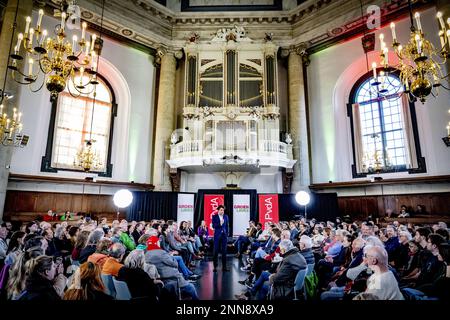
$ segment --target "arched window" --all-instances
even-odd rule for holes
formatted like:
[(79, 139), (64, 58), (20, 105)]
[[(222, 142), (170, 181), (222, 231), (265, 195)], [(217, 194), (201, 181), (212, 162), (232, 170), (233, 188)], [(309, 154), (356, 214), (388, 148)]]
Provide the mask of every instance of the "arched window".
[(403, 87), (396, 73), (392, 72), (379, 78), (381, 84), (377, 87), (373, 85), (373, 79), (370, 72), (357, 81), (351, 92), (348, 114), (351, 119), (353, 150), (354, 161), (353, 172), (354, 177), (364, 176), (368, 174), (404, 171), (415, 172), (425, 172), (425, 161), (420, 155), (420, 147), (418, 138), (414, 104), (409, 102), (407, 95), (403, 93)]
[(92, 138), (95, 142), (93, 146), (103, 165), (97, 170), (100, 176), (106, 176), (110, 177), (112, 175), (111, 152), (114, 118), (117, 112), (114, 93), (111, 87), (102, 76), (98, 77), (99, 83), (96, 89), (95, 106), (94, 104), (94, 92), (86, 96), (73, 97), (67, 89), (59, 94), (58, 98), (53, 102), (46, 156), (43, 157), (41, 171), (57, 172), (58, 170), (79, 171), (84, 171), (75, 165), (74, 161), (77, 153), (87, 140), (91, 139), (91, 119), (93, 119), (92, 124)]

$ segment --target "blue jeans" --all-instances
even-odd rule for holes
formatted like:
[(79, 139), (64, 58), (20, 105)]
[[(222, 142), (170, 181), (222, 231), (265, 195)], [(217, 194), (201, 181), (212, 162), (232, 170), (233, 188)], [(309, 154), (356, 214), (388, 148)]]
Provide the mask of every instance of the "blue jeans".
[(193, 284), (191, 283), (189, 283), (189, 284), (185, 286), (180, 288), (181, 292), (182, 292), (192, 297), (192, 300), (199, 300), (199, 298), (197, 294), (196, 290)]
[(329, 291), (326, 291), (321, 294), (321, 300), (339, 300), (343, 298), (345, 294), (344, 289), (346, 288), (344, 287), (331, 287)]
[(265, 300), (267, 297), (269, 291), (270, 285), (268, 281), (266, 281), (262, 286), (258, 293), (257, 297), (257, 300)]
[(243, 251), (242, 247), (245, 246), (247, 246), (250, 242), (246, 236), (241, 236), (243, 235), (239, 236), (237, 240), (236, 240), (234, 244), (237, 248), (237, 251), (238, 253), (242, 253)]
[[(267, 271), (263, 271), (254, 284), (251, 290), (252, 295), (256, 295), (256, 294), (259, 290), (263, 288), (264, 283), (269, 280), (271, 273)], [(267, 291), (266, 294), (267, 296)]]
[(173, 256), (177, 262), (178, 264), (178, 268), (181, 273), (182, 273), (185, 278), (187, 278), (193, 275), (193, 274), (186, 266), (181, 256)]
[(195, 253), (192, 243), (188, 241), (189, 242), (184, 243), (182, 246), (188, 249), (188, 250), (191, 255), (195, 255)]
[(203, 246), (199, 237), (196, 236), (195, 239), (195, 246), (197, 251), (199, 251), (199, 249)]
[(264, 259), (264, 258), (267, 254), (266, 250), (265, 252), (264, 249), (260, 248), (258, 248), (257, 252), (256, 250), (255, 259), (261, 258), (259, 259)]

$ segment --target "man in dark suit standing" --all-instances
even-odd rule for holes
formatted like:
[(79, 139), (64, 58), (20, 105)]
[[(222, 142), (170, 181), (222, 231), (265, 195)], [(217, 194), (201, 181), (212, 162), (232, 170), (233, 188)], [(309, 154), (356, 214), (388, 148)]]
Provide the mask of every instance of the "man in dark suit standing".
[(213, 215), (212, 219), (212, 223), (214, 231), (214, 254), (213, 258), (214, 268), (214, 272), (217, 272), (218, 257), (220, 251), (222, 255), (222, 271), (229, 271), (226, 265), (227, 243), (228, 234), (229, 226), (229, 221), (228, 216), (224, 214), (224, 209), (225, 209), (223, 205), (220, 205), (217, 207), (218, 211), (218, 215)]

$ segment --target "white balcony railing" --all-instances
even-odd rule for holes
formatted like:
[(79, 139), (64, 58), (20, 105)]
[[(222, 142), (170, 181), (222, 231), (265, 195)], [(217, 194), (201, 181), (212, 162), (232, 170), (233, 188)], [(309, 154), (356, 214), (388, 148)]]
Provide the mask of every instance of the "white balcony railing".
[[(292, 149), (292, 145), (278, 141), (270, 140), (262, 140), (258, 145), (258, 150), (252, 150), (233, 148), (228, 148), (219, 150), (216, 148), (206, 148), (204, 140), (188, 140), (179, 142), (171, 146), (170, 160), (167, 161), (171, 168), (181, 168), (204, 167), (205, 163), (218, 164), (222, 165), (220, 169), (223, 170), (223, 165), (229, 165), (257, 163), (260, 166), (271, 166), (288, 168), (292, 168), (296, 161), (293, 158)], [(227, 161), (230, 156), (233, 160)]]
[(262, 140), (260, 146), (259, 150), (260, 152), (277, 153), (287, 154), (288, 152), (287, 144), (282, 142), (271, 140)]
[(250, 151), (239, 149), (236, 150), (228, 148), (221, 150), (216, 149), (207, 151), (204, 147), (204, 140), (186, 140), (188, 141), (183, 141), (171, 146), (171, 150), (170, 159), (189, 157), (202, 157), (204, 152), (208, 153), (208, 157), (213, 154), (217, 156), (230, 154), (248, 156), (255, 156), (259, 155), (283, 157), (288, 159), (292, 159), (292, 145), (289, 145), (283, 142), (272, 140), (264, 140), (260, 141), (258, 150)]
[(171, 146), (171, 153), (170, 158), (177, 157), (190, 156), (194, 156), (198, 154), (201, 154), (203, 150), (203, 141), (201, 140), (190, 140), (186, 141), (183, 141)]

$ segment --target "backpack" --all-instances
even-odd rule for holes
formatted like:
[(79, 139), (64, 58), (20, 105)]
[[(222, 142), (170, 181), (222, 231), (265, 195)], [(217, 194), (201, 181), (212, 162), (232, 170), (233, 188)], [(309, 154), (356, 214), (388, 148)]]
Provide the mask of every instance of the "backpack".
[(305, 277), (304, 287), (305, 289), (305, 298), (308, 300), (313, 300), (317, 298), (318, 292), (318, 283), (319, 281), (317, 275), (315, 271), (312, 272), (312, 273)]

